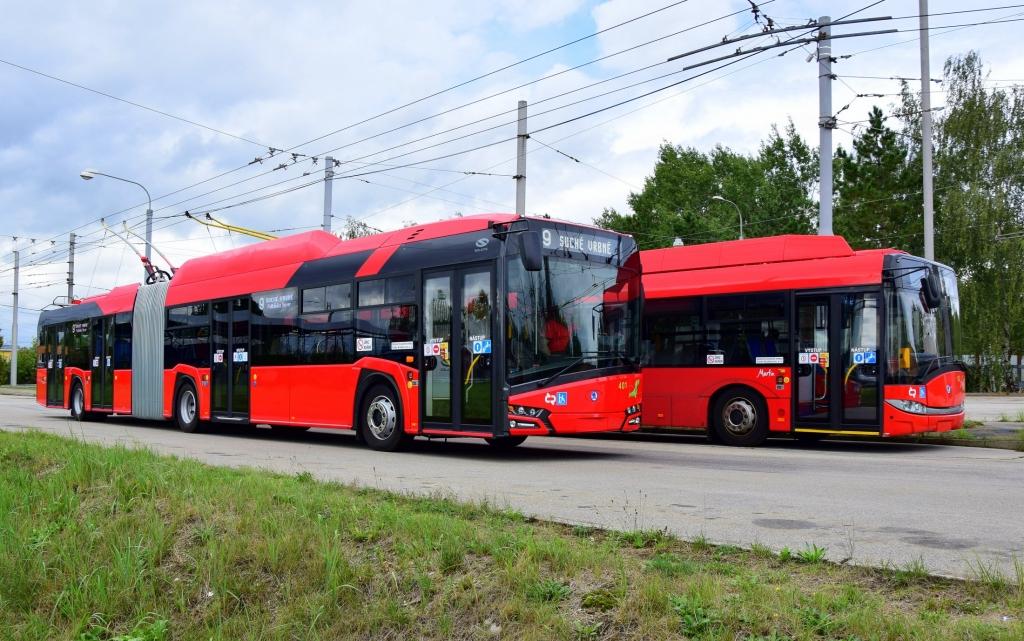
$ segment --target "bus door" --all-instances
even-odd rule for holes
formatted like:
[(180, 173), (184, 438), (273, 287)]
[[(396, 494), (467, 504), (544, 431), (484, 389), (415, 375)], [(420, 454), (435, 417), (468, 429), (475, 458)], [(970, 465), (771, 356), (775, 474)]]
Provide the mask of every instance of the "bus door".
[(92, 319), (91, 324), (91, 336), (92, 342), (91, 359), (91, 406), (95, 408), (108, 409), (112, 408), (113, 398), (113, 319), (109, 317)]
[(879, 434), (881, 427), (880, 360), (879, 356), (880, 334), (879, 293), (874, 291), (840, 293), (796, 295), (796, 383), (794, 427), (797, 431), (841, 431), (866, 435)]
[(63, 380), (64, 376), (63, 371), (62, 353), (64, 340), (65, 325), (48, 326), (44, 331), (46, 343), (46, 395), (47, 405), (56, 406), (63, 406)]
[(493, 308), (495, 287), (493, 265), (485, 265), (423, 273), (422, 337), (423, 353), (420, 375), (422, 424), (427, 428), (473, 431), (493, 431), (497, 394), (493, 355), (495, 316)]
[(227, 421), (244, 421), (248, 419), (250, 398), (249, 354), (250, 328), (250, 301), (248, 297), (213, 302), (212, 307), (211, 357), (211, 414), (213, 419)]

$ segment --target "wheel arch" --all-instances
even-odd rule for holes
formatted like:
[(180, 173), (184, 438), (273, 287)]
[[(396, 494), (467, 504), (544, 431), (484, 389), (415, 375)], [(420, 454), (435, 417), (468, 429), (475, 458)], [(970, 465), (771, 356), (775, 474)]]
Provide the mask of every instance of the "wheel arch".
[(378, 384), (383, 384), (389, 387), (393, 393), (398, 406), (400, 421), (404, 432), (405, 414), (406, 409), (403, 405), (401, 393), (395, 380), (390, 374), (376, 370), (365, 369), (360, 372), (357, 384), (355, 399), (352, 409), (352, 428), (359, 433), (360, 428), (359, 413), (368, 391)]
[(715, 428), (715, 419), (714, 412), (719, 400), (731, 392), (742, 391), (751, 395), (760, 402), (762, 409), (765, 409), (765, 420), (768, 421), (767, 410), (767, 399), (763, 393), (754, 387), (747, 384), (739, 383), (729, 383), (721, 387), (712, 394), (709, 398), (707, 406), (707, 428), (710, 434)]
[(178, 395), (182, 387), (187, 384), (191, 384), (196, 396), (196, 408), (197, 416), (201, 416), (201, 398), (199, 392), (199, 388), (193, 376), (179, 371), (176, 375), (171, 400), (171, 418), (175, 419), (177, 415)]

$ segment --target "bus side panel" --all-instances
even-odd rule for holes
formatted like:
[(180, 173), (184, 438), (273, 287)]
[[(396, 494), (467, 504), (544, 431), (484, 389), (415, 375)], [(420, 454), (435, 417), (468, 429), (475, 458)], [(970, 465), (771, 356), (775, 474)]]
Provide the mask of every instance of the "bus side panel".
[(290, 400), (294, 378), (295, 366), (260, 366), (251, 368), (250, 422), (255, 423), (282, 424), (291, 422), (293, 417), (290, 411)]
[(36, 400), (39, 405), (46, 406), (46, 368), (37, 368), (36, 373)]
[(120, 414), (130, 414), (132, 410), (132, 370), (128, 369), (121, 369), (119, 370), (114, 370), (113, 397), (113, 412)]
[[(293, 366), (286, 368), (290, 377), (291, 397), (284, 396), (285, 411), (290, 406), (290, 415), (285, 417), (288, 422), (314, 426), (341, 427), (352, 427), (354, 397), (358, 378), (358, 370), (352, 365), (344, 364)], [(283, 395), (287, 395), (288, 389), (281, 390)]]
[(764, 396), (768, 408), (770, 431), (790, 431), (789, 407), (792, 382), (784, 382), (780, 391), (778, 380), (780, 376), (786, 381), (792, 373), (788, 367), (742, 367), (732, 368), (703, 367), (699, 368), (644, 368), (645, 394), (643, 421), (644, 426), (689, 429), (707, 429), (710, 399), (719, 391), (729, 386), (740, 385), (753, 388)]

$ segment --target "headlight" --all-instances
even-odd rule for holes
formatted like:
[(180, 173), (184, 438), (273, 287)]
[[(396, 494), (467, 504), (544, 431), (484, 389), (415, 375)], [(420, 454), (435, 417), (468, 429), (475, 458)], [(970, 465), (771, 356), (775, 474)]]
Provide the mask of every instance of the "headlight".
[(906, 400), (886, 400), (887, 403), (896, 408), (909, 413), (919, 414), (923, 414), (927, 413), (927, 407), (918, 401)]

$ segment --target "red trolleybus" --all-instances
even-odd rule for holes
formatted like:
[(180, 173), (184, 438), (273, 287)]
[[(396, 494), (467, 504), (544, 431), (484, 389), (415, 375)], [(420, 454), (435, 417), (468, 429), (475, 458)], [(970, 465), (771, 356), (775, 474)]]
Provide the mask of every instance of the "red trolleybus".
[(170, 419), (190, 433), (210, 422), (355, 429), (373, 449), (395, 449), (411, 436), (484, 438), (498, 446), (515, 446), (530, 435), (637, 430), (640, 421), (639, 324), (639, 255), (632, 237), (580, 225), (500, 214), (467, 217), (346, 241), (316, 230), (187, 261), (169, 281), (125, 287), (40, 315), (37, 399), (44, 406), (68, 408), (77, 419), (115, 413), (150, 419)]
[(645, 394), (642, 422), (645, 426), (707, 429), (710, 438), (732, 445), (757, 445), (774, 433), (790, 433), (806, 439), (830, 434), (898, 436), (959, 428), (964, 422), (965, 370), (958, 361), (959, 303), (956, 278), (951, 268), (894, 250), (853, 251), (843, 238), (832, 236), (783, 236), (642, 251), (644, 288)]

